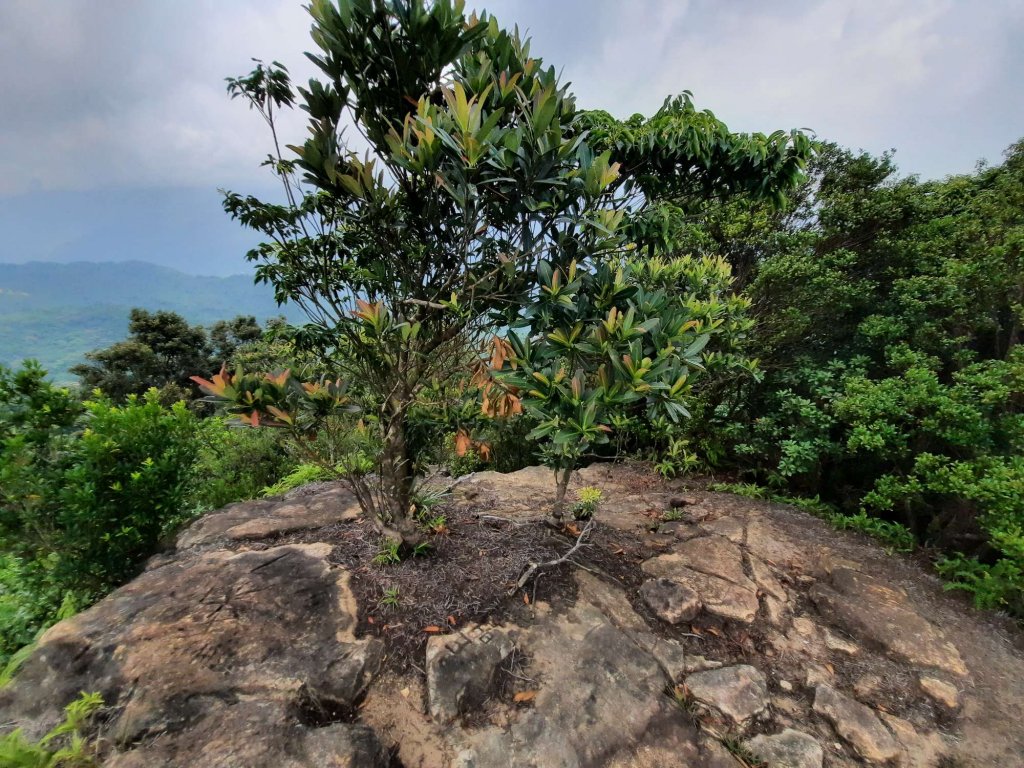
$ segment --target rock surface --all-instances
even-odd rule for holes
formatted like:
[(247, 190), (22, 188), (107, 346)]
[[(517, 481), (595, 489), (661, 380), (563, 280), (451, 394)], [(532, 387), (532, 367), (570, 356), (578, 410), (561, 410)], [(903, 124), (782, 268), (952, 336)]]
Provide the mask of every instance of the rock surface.
[[(350, 496), (338, 485), (318, 484), (278, 498), (233, 505), (200, 519), (179, 537), (176, 550), (153, 559), (147, 571), (87, 611), (50, 629), (0, 700), (0, 732), (17, 725), (36, 738), (59, 720), (63, 706), (82, 690), (99, 691), (107, 704), (102, 726), (108, 768), (203, 766), (226, 768), (311, 768), (320, 766), (510, 768), (736, 768), (735, 738), (775, 766), (847, 768), (880, 763), (906, 768), (1014, 766), (1024, 752), (1024, 660), (1018, 636), (973, 614), (914, 565), (791, 508), (669, 484), (634, 467), (601, 464), (580, 471), (572, 483), (602, 488), (596, 538), (574, 558), (587, 570), (566, 566), (550, 571), (532, 588), (507, 598), (508, 584), (497, 584), (497, 599), (467, 618), (445, 610), (413, 618), (418, 646), (395, 652), (391, 633), (406, 620), (380, 607), (380, 587), (366, 576), (386, 572), (348, 543), (366, 537)], [(509, 520), (521, 534), (550, 499), (552, 478), (547, 469), (533, 468), (507, 476), (479, 472), (458, 484), (447, 509), (455, 544), (478, 511)], [(458, 591), (479, 575), (453, 570), (450, 583), (425, 582), (424, 590)], [(682, 520), (656, 525), (665, 509), (682, 509)], [(419, 599), (402, 584), (402, 604)], [(565, 538), (554, 537), (552, 547), (564, 553)], [(498, 535), (502, 550), (515, 543)]]
[(442, 722), (448, 722), (482, 704), (492, 689), (500, 667), (514, 651), (515, 644), (511, 634), (503, 630), (487, 626), (473, 626), (451, 635), (430, 637), (426, 649), (426, 666), (427, 688), (430, 715)]
[(944, 634), (909, 605), (906, 592), (899, 588), (886, 585), (870, 575), (845, 567), (834, 570), (829, 584), (818, 583), (811, 589), (811, 597), (822, 614), (862, 641), (884, 649), (888, 655), (912, 664), (934, 668), (959, 676), (967, 675), (967, 670), (956, 647), (945, 638)]
[(751, 718), (764, 712), (769, 704), (767, 685), (763, 674), (755, 668), (748, 665), (738, 665), (693, 674), (686, 678), (686, 688), (695, 700), (711, 707), (725, 715), (735, 724), (741, 725)]
[(747, 748), (755, 755), (767, 762), (768, 768), (821, 768), (824, 758), (824, 752), (820, 744), (812, 737), (802, 732), (791, 729), (786, 729), (777, 735), (760, 735), (746, 742)]
[(829, 720), (838, 735), (852, 747), (858, 755), (871, 762), (884, 763), (897, 757), (900, 752), (899, 744), (870, 708), (840, 693), (826, 685), (819, 685), (815, 690), (814, 711)]
[(646, 603), (659, 618), (673, 625), (692, 620), (700, 611), (702, 606), (699, 595), (692, 589), (667, 579), (649, 579), (644, 582), (640, 589), (640, 593)]
[[(749, 624), (753, 622), (759, 608), (759, 605), (755, 590), (715, 575), (704, 573), (687, 566), (694, 558), (675, 552), (656, 557), (643, 563), (641, 568), (646, 574), (675, 583), (688, 590), (697, 594), (705, 611), (720, 618), (733, 620)], [(701, 541), (705, 539), (695, 539), (683, 543), (688, 544), (694, 541)]]

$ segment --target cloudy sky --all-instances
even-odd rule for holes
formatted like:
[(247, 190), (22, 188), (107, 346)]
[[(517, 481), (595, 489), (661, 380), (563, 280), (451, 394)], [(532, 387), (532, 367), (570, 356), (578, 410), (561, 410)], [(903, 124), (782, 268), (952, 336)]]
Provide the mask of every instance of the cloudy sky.
[[(267, 180), (257, 165), (268, 149), (263, 125), (240, 103), (225, 98), (223, 77), (248, 71), (251, 57), (282, 60), (299, 79), (311, 73), (301, 53), (309, 48), (307, 15), (295, 0), (0, 0), (0, 262), (144, 259), (204, 275), (245, 271), (242, 255), (253, 239), (220, 213), (217, 187), (263, 193)], [(1024, 134), (1024, 0), (494, 0), (482, 6), (531, 33), (535, 52), (564, 70), (583, 106), (603, 108), (621, 116), (655, 110), (667, 94), (690, 89), (699, 107), (708, 107), (737, 131), (811, 128), (817, 135), (878, 153), (892, 147), (903, 171), (931, 178), (968, 171), (981, 159), (998, 162), (1003, 148)], [(293, 121), (294, 137), (301, 137), (301, 120)]]

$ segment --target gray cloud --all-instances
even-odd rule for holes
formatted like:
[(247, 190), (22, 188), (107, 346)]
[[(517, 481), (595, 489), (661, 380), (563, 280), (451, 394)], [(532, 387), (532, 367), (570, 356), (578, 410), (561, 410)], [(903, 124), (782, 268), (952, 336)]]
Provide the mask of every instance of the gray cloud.
[[(565, 70), (584, 106), (604, 108), (621, 115), (655, 110), (665, 95), (691, 89), (700, 107), (708, 107), (738, 130), (811, 127), (824, 137), (876, 151), (895, 146), (904, 169), (931, 175), (965, 171), (982, 155), (996, 161), (1001, 149), (1024, 133), (1024, 102), (1019, 91), (1024, 65), (1017, 40), (1024, 39), (1024, 0), (987, 0), (983, 3), (946, 0), (804, 0), (775, 4), (746, 0), (558, 0), (497, 0), (485, 4), (505, 23), (530, 29), (536, 53)], [(103, 0), (5, 0), (0, 7), (0, 196), (42, 190), (223, 185), (244, 188), (262, 178), (256, 166), (268, 148), (263, 127), (241, 104), (227, 101), (222, 78), (247, 70), (251, 56), (285, 61), (301, 79), (310, 70), (300, 53), (309, 47), (307, 17), (297, 0)], [(303, 129), (297, 115), (287, 129), (298, 139)]]

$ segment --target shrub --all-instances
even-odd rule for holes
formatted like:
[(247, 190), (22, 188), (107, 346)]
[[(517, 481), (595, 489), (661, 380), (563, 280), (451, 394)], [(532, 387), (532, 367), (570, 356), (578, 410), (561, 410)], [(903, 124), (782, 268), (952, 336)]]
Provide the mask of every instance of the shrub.
[(194, 471), (195, 480), (191, 497), (192, 505), (199, 510), (215, 509), (236, 501), (255, 498), (261, 495), (275, 495), (285, 490), (264, 493), (296, 469), (296, 461), (288, 453), (280, 435), (272, 431), (252, 430), (229, 425), (221, 418), (208, 418), (200, 424), (198, 436), (199, 450)]
[[(431, 382), (459, 377), (466, 350), (491, 333), (531, 319), (537, 301), (551, 299), (555, 277), (579, 268), (587, 272), (638, 244), (654, 246), (668, 207), (678, 213), (689, 199), (740, 190), (778, 200), (798, 179), (811, 145), (802, 133), (734, 134), (708, 112), (698, 112), (687, 94), (668, 100), (653, 118), (621, 122), (602, 112), (582, 113), (554, 68), (530, 55), (528, 43), (488, 15), (465, 17), (461, 1), (368, 2), (309, 4), (319, 77), (295, 92), (284, 66), (259, 62), (250, 74), (229, 80), (229, 94), (244, 99), (274, 130), (276, 115), (298, 103), (309, 115), (309, 135), (286, 159), (274, 134), (274, 153), (265, 164), (283, 184), (287, 205), (273, 204), (228, 192), (223, 206), (235, 218), (267, 239), (248, 254), (257, 265), (257, 279), (274, 285), (278, 299), (295, 301), (311, 318), (297, 342), (317, 351), (352, 384), (349, 404), (360, 409), (362, 427), (372, 435), (364, 454), (375, 471), (343, 473), (379, 533), (409, 549), (422, 539), (409, 513), (411, 494), (422, 465), (410, 432), (410, 412)], [(586, 442), (597, 443), (602, 425), (593, 420), (591, 404), (572, 403), (571, 395), (558, 415), (542, 415), (541, 435), (554, 435), (560, 470), (571, 460), (563, 426), (575, 421)], [(277, 421), (313, 429), (298, 413), (264, 399), (262, 385), (238, 391), (259, 419), (279, 409)], [(354, 121), (368, 146), (360, 157), (348, 144), (342, 128)], [(646, 363), (639, 356), (629, 363), (614, 358), (633, 383)], [(551, 368), (552, 360), (533, 360), (535, 372)], [(560, 310), (573, 310), (568, 292), (561, 295)], [(546, 316), (536, 329), (556, 331)]]
[(298, 465), (287, 474), (271, 485), (264, 487), (260, 492), (261, 497), (269, 497), (283, 495), (289, 491), (310, 483), (336, 479), (337, 474), (319, 465), (303, 463)]
[(9, 653), (58, 617), (61, 606), (82, 606), (134, 575), (145, 559), (154, 553), (161, 538), (180, 522), (189, 494), (196, 449), (197, 421), (182, 402), (168, 409), (159, 404), (156, 389), (117, 406), (102, 396), (79, 404), (69, 393), (48, 383), (40, 369), (29, 366), (16, 373), (0, 368), (0, 629), (0, 652)]

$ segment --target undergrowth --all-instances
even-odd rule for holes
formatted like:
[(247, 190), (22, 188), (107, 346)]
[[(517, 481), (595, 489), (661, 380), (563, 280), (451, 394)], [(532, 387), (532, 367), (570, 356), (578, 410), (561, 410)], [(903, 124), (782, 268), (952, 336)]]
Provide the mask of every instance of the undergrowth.
[(815, 497), (811, 498), (782, 495), (762, 486), (748, 483), (716, 483), (709, 485), (709, 490), (769, 501), (796, 507), (826, 521), (838, 529), (860, 531), (880, 541), (891, 552), (911, 552), (917, 547), (912, 531), (899, 523), (869, 516), (863, 509), (852, 515), (840, 513), (832, 506)]

